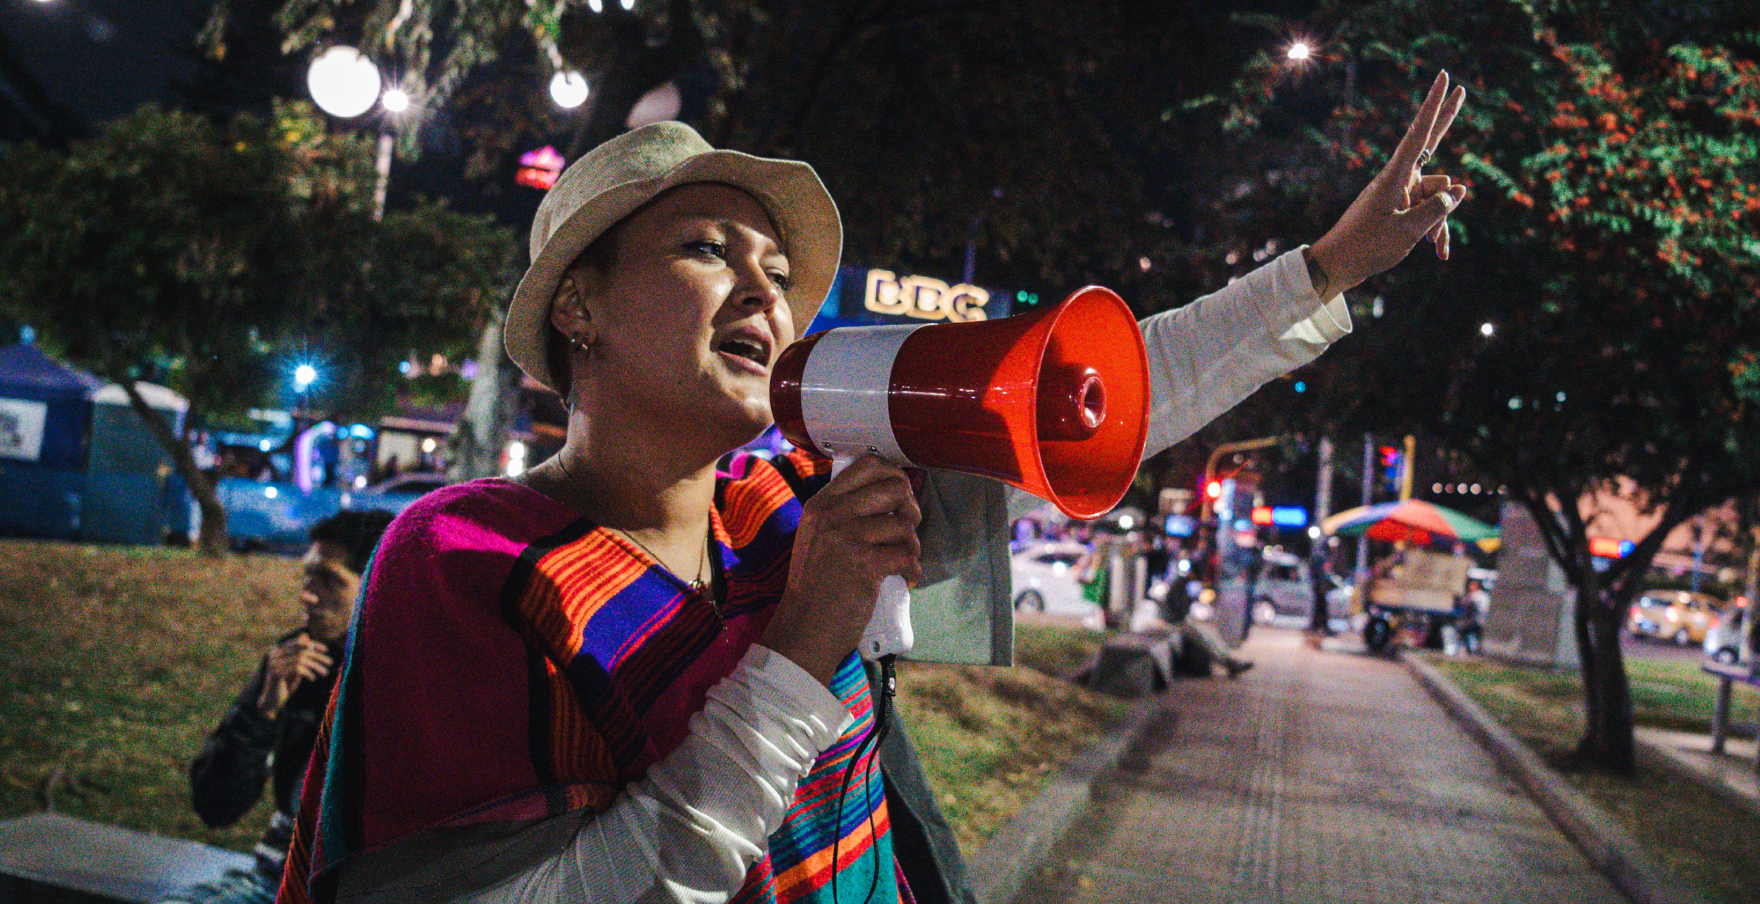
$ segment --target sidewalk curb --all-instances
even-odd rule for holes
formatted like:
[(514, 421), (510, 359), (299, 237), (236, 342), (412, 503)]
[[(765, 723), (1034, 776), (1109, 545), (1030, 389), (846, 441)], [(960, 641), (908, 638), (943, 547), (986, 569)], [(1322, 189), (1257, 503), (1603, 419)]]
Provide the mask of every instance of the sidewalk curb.
[(1497, 764), (1523, 786), (1547, 814), (1619, 891), (1637, 904), (1701, 904), (1702, 899), (1671, 870), (1646, 853), (1625, 827), (1571, 784), (1448, 679), (1419, 658), (1402, 649), (1399, 657), (1416, 679), (1461, 726), (1485, 747)]
[(1076, 757), (1058, 769), (1037, 796), (1018, 811), (971, 857), (967, 858), (970, 886), (980, 904), (1006, 904), (1016, 897), (1053, 848), (1088, 809), (1093, 789), (1102, 777), (1117, 767), (1125, 754), (1136, 747), (1157, 716), (1165, 711), (1161, 694), (1150, 693), (1137, 702), (1112, 729)]

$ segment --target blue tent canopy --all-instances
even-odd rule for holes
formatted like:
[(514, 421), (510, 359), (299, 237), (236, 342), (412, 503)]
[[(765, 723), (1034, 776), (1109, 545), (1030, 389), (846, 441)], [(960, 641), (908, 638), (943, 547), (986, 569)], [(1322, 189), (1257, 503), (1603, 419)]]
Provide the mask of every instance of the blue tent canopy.
[(0, 462), (33, 462), (44, 467), (72, 469), (80, 467), (90, 410), (89, 397), (104, 386), (106, 382), (88, 373), (58, 362), (33, 345), (16, 345), (0, 349)]
[[(157, 542), (164, 535), (169, 513), (181, 514), (184, 507), (180, 482), (174, 490), (167, 481), (170, 463), (119, 390), (90, 374), (57, 361), (32, 344), (0, 348), (0, 499), (0, 534), (58, 538), (81, 538), (120, 542)], [(165, 410), (177, 429), (184, 406), (181, 398), (163, 388), (141, 384), (151, 406)]]

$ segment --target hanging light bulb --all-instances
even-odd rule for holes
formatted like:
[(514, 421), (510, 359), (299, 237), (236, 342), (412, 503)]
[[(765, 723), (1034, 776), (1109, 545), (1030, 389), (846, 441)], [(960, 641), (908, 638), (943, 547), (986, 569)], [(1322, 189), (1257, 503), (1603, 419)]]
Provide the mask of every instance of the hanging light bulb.
[(341, 118), (351, 118), (367, 112), (379, 97), (381, 80), (378, 68), (358, 50), (352, 47), (339, 45), (330, 48), (314, 59), (308, 71), (308, 88), (316, 104), (328, 114)]
[(590, 93), (590, 89), (586, 80), (580, 73), (572, 70), (557, 71), (551, 79), (549, 88), (552, 99), (562, 109), (574, 109), (582, 105), (587, 99)]

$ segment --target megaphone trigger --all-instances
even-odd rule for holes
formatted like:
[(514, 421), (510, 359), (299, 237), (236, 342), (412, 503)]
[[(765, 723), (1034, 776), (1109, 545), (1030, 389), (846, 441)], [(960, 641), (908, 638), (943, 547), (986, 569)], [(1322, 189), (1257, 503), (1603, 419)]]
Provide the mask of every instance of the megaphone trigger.
[[(888, 575), (880, 585), (874, 610), (858, 646), (861, 656), (868, 661), (877, 661), (882, 657), (907, 653), (914, 647), (914, 636), (910, 615), (910, 597), (908, 587), (900, 575)], [(834, 479), (856, 459), (854, 455), (838, 455), (833, 457), (832, 478)], [(878, 450), (870, 447), (867, 452), (878, 454)]]

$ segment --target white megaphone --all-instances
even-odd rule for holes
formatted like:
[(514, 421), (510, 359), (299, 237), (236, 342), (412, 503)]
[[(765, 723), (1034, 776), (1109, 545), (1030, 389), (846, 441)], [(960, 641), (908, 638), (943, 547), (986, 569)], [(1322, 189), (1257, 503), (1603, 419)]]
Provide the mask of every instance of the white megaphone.
[[(1110, 289), (1088, 286), (1054, 307), (1002, 319), (952, 324), (836, 328), (808, 336), (783, 350), (773, 370), (770, 407), (781, 432), (793, 444), (834, 460), (834, 474), (863, 453), (874, 452), (900, 466), (958, 471), (996, 479), (1049, 501), (1073, 519), (1093, 519), (1114, 507), (1134, 478), (1146, 442), (1149, 389), (1144, 341), (1129, 307)], [(884, 580), (874, 615), (859, 645), (862, 656), (869, 660), (910, 651), (914, 643), (909, 615), (909, 593), (896, 574)]]

